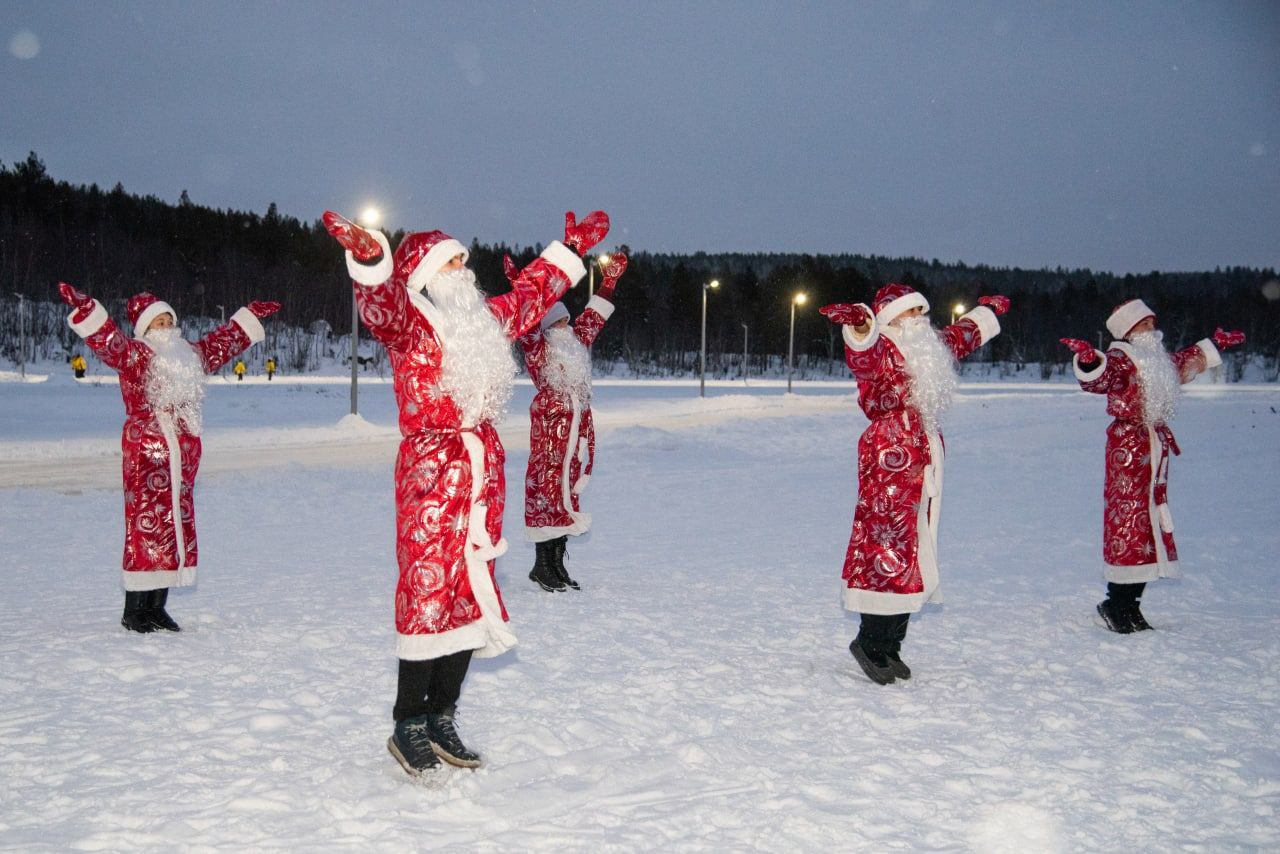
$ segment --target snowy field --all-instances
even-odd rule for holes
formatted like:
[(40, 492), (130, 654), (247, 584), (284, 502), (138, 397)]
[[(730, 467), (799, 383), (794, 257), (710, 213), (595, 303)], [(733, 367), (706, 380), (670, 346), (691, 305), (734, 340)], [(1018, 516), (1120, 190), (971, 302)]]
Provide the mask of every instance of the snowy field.
[(846, 650), (857, 623), (839, 607), (839, 575), (854, 508), (856, 439), (865, 424), (847, 383), (796, 386), (714, 384), (700, 401), (695, 383), (611, 383), (598, 386), (599, 459), (586, 500), (597, 528), (568, 549), (582, 593), (544, 594), (526, 579), (534, 550), (520, 538), (529, 386), (519, 386), (506, 424), (509, 552), (497, 567), (520, 646), (512, 654), (474, 663), (459, 710), (463, 737), (487, 759), (480, 771), (449, 769), (432, 787), (413, 783), (386, 752), (394, 690), (392, 461), (397, 441), (390, 384), (362, 384), (361, 421), (348, 420), (345, 382), (210, 384), (204, 461), (197, 492), (201, 582), (169, 598), (181, 635), (128, 635), (120, 626), (119, 390), (112, 384), (76, 383), (58, 374), (44, 383), (0, 383), (0, 549), (5, 605), (0, 611), (0, 846), (12, 850), (563, 850), (980, 851), (1247, 850), (1280, 848), (1280, 388), (1194, 386), (1173, 423), (1185, 455), (1173, 462), (1170, 499), (1186, 578), (1151, 585), (1143, 606), (1156, 631), (1126, 637), (1106, 633), (1092, 611), (1102, 594), (1100, 539), (1104, 401), (1061, 384), (965, 385), (950, 415), (941, 555), (946, 604), (913, 618), (903, 653), (916, 677), (888, 687), (869, 683)]

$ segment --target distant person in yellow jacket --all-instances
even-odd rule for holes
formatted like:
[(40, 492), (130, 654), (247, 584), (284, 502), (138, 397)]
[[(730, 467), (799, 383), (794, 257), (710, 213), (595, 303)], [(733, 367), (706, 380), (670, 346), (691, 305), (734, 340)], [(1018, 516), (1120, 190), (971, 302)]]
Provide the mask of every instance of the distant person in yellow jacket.
[(243, 360), (237, 360), (233, 368), (234, 373), (237, 375), (238, 381), (243, 381), (246, 370), (246, 366)]
[(75, 378), (79, 379), (85, 377), (87, 366), (86, 362), (82, 355), (78, 354), (72, 358), (70, 364), (74, 372)]
[(270, 382), (276, 370), (276, 360), (272, 357), (266, 360), (265, 365), (265, 369)]

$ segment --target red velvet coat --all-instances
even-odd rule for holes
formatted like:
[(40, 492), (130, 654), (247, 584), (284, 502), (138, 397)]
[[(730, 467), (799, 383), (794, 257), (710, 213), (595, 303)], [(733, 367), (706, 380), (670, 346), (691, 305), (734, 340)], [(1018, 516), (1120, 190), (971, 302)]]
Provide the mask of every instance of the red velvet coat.
[[(443, 352), (430, 318), (435, 310), (426, 297), (411, 293), (392, 277), (392, 259), (388, 248), (378, 266), (365, 267), (348, 259), (360, 315), (373, 336), (387, 348), (392, 366), (402, 439), (395, 468), (397, 561), (400, 571), (395, 600), (398, 658), (425, 661), (470, 648), (479, 657), (498, 655), (516, 644), (494, 575), (494, 559), (507, 550), (501, 527), (505, 499), (504, 450), (492, 423), (463, 424), (455, 401), (439, 392)], [(512, 342), (537, 325), (551, 305), (586, 272), (578, 256), (557, 240), (518, 274), (509, 293), (486, 300), (489, 308)]]
[[(546, 380), (548, 348), (543, 330), (537, 328), (519, 340), (528, 371), (537, 391), (530, 406), (530, 450), (525, 483), (525, 533), (532, 542), (540, 542), (566, 535), (580, 535), (590, 529), (591, 515), (580, 511), (580, 495), (586, 486), (594, 466), (595, 435), (590, 400), (578, 400), (576, 395), (559, 393)], [(585, 346), (590, 347), (614, 310), (613, 304), (599, 295), (594, 295), (573, 325), (575, 336)]]
[[(1118, 583), (1139, 583), (1177, 574), (1177, 552), (1173, 534), (1173, 523), (1167, 503), (1167, 479), (1170, 456), (1181, 453), (1170, 428), (1163, 422), (1147, 426), (1137, 364), (1129, 357), (1129, 344), (1115, 341), (1097, 366), (1088, 372), (1081, 370), (1078, 357), (1074, 359), (1075, 373), (1083, 390), (1108, 396), (1107, 412), (1115, 418), (1107, 431), (1105, 462), (1103, 551), (1106, 580)], [(1222, 362), (1216, 346), (1207, 338), (1170, 356), (1182, 384), (1190, 381), (1203, 371)]]
[[(146, 397), (146, 373), (154, 352), (143, 340), (127, 338), (117, 327), (97, 301), (85, 321), (68, 321), (99, 359), (117, 372), (126, 415), (121, 439), (125, 513), (125, 537), (122, 578), (125, 590), (138, 591), (194, 584), (198, 553), (196, 539), (193, 490), (202, 452), (201, 437), (192, 434), (180, 419), (175, 429), (158, 419)], [(209, 374), (216, 371), (236, 355), (265, 338), (261, 322), (245, 307), (233, 314), (231, 321), (191, 344)]]
[[(940, 433), (926, 431), (918, 411), (908, 404), (910, 378), (896, 343), (897, 327), (880, 325), (873, 319), (871, 332), (859, 342), (848, 325), (843, 328), (847, 364), (859, 383), (859, 404), (871, 422), (858, 441), (858, 495), (854, 523), (843, 567), (844, 605), (848, 610), (875, 614), (899, 614), (919, 611), (926, 601), (941, 601), (936, 551), (943, 479), (943, 442)], [(999, 334), (1000, 326), (993, 311), (983, 305), (937, 333), (959, 360)]]

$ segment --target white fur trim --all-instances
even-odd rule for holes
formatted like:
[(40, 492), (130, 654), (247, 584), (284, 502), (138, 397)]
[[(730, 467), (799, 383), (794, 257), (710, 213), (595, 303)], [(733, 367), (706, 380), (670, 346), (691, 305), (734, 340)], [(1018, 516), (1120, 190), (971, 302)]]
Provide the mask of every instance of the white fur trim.
[(842, 325), (842, 337), (846, 345), (856, 352), (868, 350), (874, 345), (879, 336), (880, 325), (870, 307), (864, 304), (859, 304), (868, 311), (870, 318), (870, 330), (862, 339), (857, 338), (855, 328), (850, 325)]
[(1155, 314), (1141, 299), (1135, 299), (1127, 302), (1118, 307), (1108, 318), (1105, 326), (1114, 338), (1124, 339), (1133, 327), (1146, 318)]
[(469, 257), (469, 252), (463, 244), (454, 238), (449, 238), (434, 245), (423, 258), (410, 274), (405, 284), (411, 291), (421, 292), (429, 281), (452, 259), (458, 255), (462, 255), (464, 265)]
[(590, 474), (585, 474), (580, 476), (577, 482), (573, 486), (573, 493), (576, 495), (581, 495), (588, 486), (591, 476)]
[(76, 311), (68, 316), (68, 324), (80, 337), (86, 338), (99, 331), (109, 318), (108, 312), (100, 302), (94, 299), (94, 305), (89, 315), (85, 320), (78, 322), (72, 320)]
[(569, 311), (563, 302), (558, 301), (551, 305), (540, 322), (540, 328), (544, 330), (548, 329), (561, 319), (568, 319), (570, 315)]
[(1203, 351), (1206, 361), (1206, 369), (1217, 367), (1222, 364), (1222, 359), (1219, 351), (1211, 339), (1205, 338), (1195, 344)]
[(586, 268), (581, 259), (576, 253), (560, 241), (552, 241), (543, 251), (540, 256), (545, 261), (556, 267), (568, 277), (572, 286), (577, 284), (586, 274)]
[(232, 315), (231, 321), (237, 324), (245, 333), (249, 337), (251, 344), (256, 344), (265, 340), (265, 330), (259, 318), (250, 310), (246, 307), (242, 307)]
[(162, 314), (168, 313), (173, 316), (175, 325), (177, 325), (177, 315), (173, 308), (166, 302), (162, 300), (157, 300), (140, 313), (133, 329), (135, 339), (144, 337), (151, 323)]
[(388, 240), (382, 232), (377, 230), (368, 230), (382, 248), (382, 254), (375, 264), (368, 264), (357, 261), (349, 250), (345, 252), (346, 263), (349, 275), (354, 281), (362, 285), (370, 286), (380, 284), (390, 278), (394, 269), (394, 262)]
[(1099, 362), (1097, 367), (1090, 371), (1083, 370), (1080, 366), (1080, 356), (1073, 356), (1073, 367), (1074, 373), (1078, 381), (1083, 382), (1090, 382), (1099, 378), (1105, 370), (1107, 362), (1106, 354), (1095, 349), (1093, 353), (1099, 357)]
[(195, 584), (197, 571), (195, 567), (183, 567), (176, 570), (122, 570), (122, 584), (125, 590), (132, 592), (190, 586)]
[(853, 612), (880, 615), (891, 615), (920, 612), (926, 602), (925, 593), (902, 594), (865, 590), (858, 588), (848, 587), (843, 590), (842, 602), (844, 609)]
[(1105, 564), (1105, 581), (1120, 584), (1126, 584), (1152, 582), (1162, 577), (1178, 577), (1177, 561), (1166, 561), (1162, 563), (1156, 562), (1133, 566), (1118, 566), (1109, 564)]
[(611, 316), (615, 309), (615, 304), (597, 294), (593, 294), (584, 309), (595, 310), (603, 319), (608, 320)]
[(886, 325), (904, 312), (913, 308), (920, 307), (927, 313), (930, 307), (926, 298), (920, 293), (915, 290), (891, 301), (875, 314), (877, 321), (882, 325)]
[(171, 507), (175, 537), (177, 565), (180, 572), (185, 566), (185, 539), (181, 515), (180, 498), (182, 481), (182, 465), (181, 446), (176, 433), (166, 419), (161, 418), (156, 420), (164, 437), (168, 449), (169, 461)]
[(968, 319), (974, 322), (978, 327), (982, 344), (986, 344), (1001, 332), (1000, 322), (994, 310), (987, 306), (981, 305), (961, 316), (960, 320)]

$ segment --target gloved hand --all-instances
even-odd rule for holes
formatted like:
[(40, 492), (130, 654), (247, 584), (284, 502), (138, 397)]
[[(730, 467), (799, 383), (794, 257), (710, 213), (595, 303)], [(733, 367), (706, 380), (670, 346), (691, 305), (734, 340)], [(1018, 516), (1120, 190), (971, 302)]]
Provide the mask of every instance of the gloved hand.
[(1244, 343), (1246, 339), (1244, 333), (1237, 331), (1225, 331), (1219, 326), (1213, 334), (1212, 339), (1217, 347), (1221, 350), (1238, 346)]
[(569, 210), (565, 215), (564, 237), (563, 242), (582, 258), (589, 250), (603, 240), (609, 231), (610, 223), (608, 215), (602, 211), (595, 211), (589, 214), (580, 222), (576, 221), (575, 213)]
[(503, 265), (505, 275), (509, 282), (513, 283), (519, 274), (519, 270), (516, 266), (515, 263), (509, 254), (504, 254)]
[(980, 305), (987, 305), (997, 315), (1004, 315), (1009, 311), (1010, 305), (1010, 298), (1001, 295), (981, 296), (978, 301)]
[(334, 211), (325, 211), (321, 217), (326, 229), (346, 250), (350, 251), (355, 259), (360, 262), (370, 262), (378, 259), (383, 253), (382, 248), (369, 232)]
[(872, 316), (870, 311), (864, 304), (830, 304), (819, 309), (819, 313), (827, 317), (832, 323), (861, 327), (869, 324)]
[(1095, 363), (1100, 361), (1100, 355), (1090, 343), (1081, 339), (1067, 338), (1062, 338), (1059, 342), (1069, 349), (1078, 357), (1082, 365)]
[(246, 306), (258, 319), (262, 319), (273, 314), (279, 310), (281, 306), (280, 302), (270, 301), (253, 301)]
[(608, 263), (602, 265), (602, 283), (596, 290), (596, 294), (607, 300), (612, 301), (617, 282), (627, 268), (628, 260), (626, 255), (621, 252), (610, 254)]
[(87, 319), (93, 308), (95, 300), (67, 283), (59, 283), (59, 292), (62, 299), (68, 306), (75, 310), (72, 319), (75, 323)]

